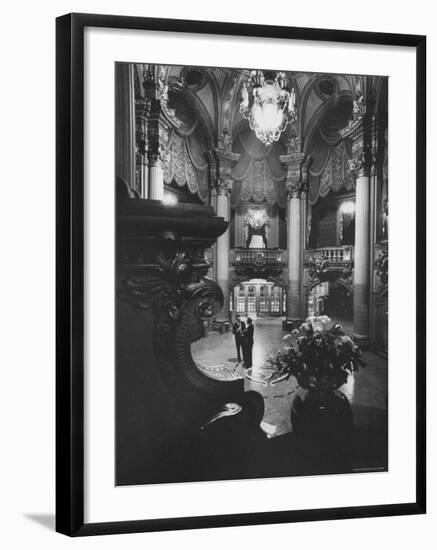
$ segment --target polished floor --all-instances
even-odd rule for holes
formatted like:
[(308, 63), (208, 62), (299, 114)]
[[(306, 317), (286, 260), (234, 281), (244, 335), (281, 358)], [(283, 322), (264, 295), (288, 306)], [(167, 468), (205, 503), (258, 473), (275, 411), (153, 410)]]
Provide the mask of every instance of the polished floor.
[[(384, 429), (387, 421), (387, 397), (388, 375), (387, 360), (371, 352), (365, 352), (362, 357), (367, 366), (358, 373), (350, 377), (348, 383), (341, 388), (348, 398), (352, 406), (355, 426), (359, 428)], [(296, 392), (303, 391), (298, 388), (294, 378), (272, 386), (245, 378), (245, 389), (258, 391), (264, 397), (265, 411), (262, 427), (270, 437), (281, 435), (292, 431), (290, 416), (291, 404)], [(236, 350), (232, 333), (221, 334), (217, 332), (212, 332), (206, 337), (200, 339), (192, 344), (192, 355), (197, 364), (204, 369), (222, 369), (244, 377), (244, 370), (237, 362)], [(282, 318), (259, 318), (254, 321), (255, 326), (253, 356), (254, 373), (262, 373), (265, 358), (283, 348)], [(336, 320), (342, 324), (346, 332), (350, 332), (352, 326), (347, 321)]]

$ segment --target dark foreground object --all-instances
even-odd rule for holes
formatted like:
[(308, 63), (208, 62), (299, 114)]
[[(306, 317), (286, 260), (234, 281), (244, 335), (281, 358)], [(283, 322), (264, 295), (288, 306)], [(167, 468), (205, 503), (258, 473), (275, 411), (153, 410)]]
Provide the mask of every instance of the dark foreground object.
[[(351, 410), (346, 399), (338, 396), (333, 411), (328, 412), (328, 417), (315, 418), (312, 411), (301, 411), (295, 432), (269, 439), (260, 427), (264, 412), (263, 397), (255, 391), (245, 392), (233, 405), (240, 410), (235, 414), (235, 409), (222, 407), (200, 431), (188, 439), (168, 446), (168, 452), (154, 469), (152, 482), (208, 481), (213, 480), (281, 477), (378, 471), (387, 471), (387, 430), (357, 429), (353, 427)], [(144, 472), (144, 477), (150, 479), (150, 472)], [(142, 483), (138, 478), (131, 483)]]

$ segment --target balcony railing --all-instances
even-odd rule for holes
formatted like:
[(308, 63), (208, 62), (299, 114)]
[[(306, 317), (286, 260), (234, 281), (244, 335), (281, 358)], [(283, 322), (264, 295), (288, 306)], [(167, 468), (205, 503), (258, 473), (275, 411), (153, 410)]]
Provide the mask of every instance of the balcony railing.
[(283, 255), (284, 251), (279, 249), (265, 249), (251, 248), (247, 249), (237, 248), (234, 251), (234, 255), (233, 262), (240, 264), (280, 264), (283, 260)]
[(322, 258), (326, 260), (333, 265), (353, 264), (354, 256), (354, 247), (349, 245), (347, 246), (325, 247), (307, 250), (305, 252), (305, 264), (313, 263)]

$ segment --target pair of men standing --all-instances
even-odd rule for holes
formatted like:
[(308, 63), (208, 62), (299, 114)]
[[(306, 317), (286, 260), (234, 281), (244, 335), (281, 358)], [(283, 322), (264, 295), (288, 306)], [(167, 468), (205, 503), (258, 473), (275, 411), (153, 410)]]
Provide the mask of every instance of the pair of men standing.
[(233, 327), (233, 335), (234, 333), (238, 362), (241, 363), (241, 350), (243, 355), (244, 367), (248, 368), (252, 367), (252, 351), (254, 340), (254, 328), (252, 319), (248, 316), (247, 321), (247, 326), (241, 319), (240, 315), (237, 315)]

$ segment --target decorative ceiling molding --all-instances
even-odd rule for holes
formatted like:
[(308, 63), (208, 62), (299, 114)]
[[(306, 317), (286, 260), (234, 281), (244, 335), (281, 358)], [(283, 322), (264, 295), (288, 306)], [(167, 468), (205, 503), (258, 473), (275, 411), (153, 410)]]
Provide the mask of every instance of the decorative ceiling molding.
[[(204, 104), (196, 94), (185, 88), (178, 82), (172, 82), (170, 85), (170, 92), (174, 93), (182, 97), (193, 110), (195, 114), (199, 117), (202, 126), (205, 131), (205, 136), (207, 140), (207, 145), (208, 149), (212, 149), (214, 145), (215, 125), (210, 116), (209, 113)], [(181, 130), (179, 127), (178, 132), (182, 135), (187, 135), (192, 132)]]
[[(342, 90), (330, 100), (327, 101), (321, 104), (311, 116), (309, 120), (305, 124), (303, 129), (304, 139), (303, 147), (305, 152), (310, 152), (311, 142), (314, 132), (320, 128), (323, 128), (322, 122), (328, 118), (329, 114), (331, 114), (342, 105), (350, 104), (351, 111), (353, 103), (352, 92), (348, 90)], [(348, 117), (345, 117), (344, 127), (346, 126)], [(338, 141), (342, 138), (338, 132), (338, 134)], [(325, 137), (328, 132), (325, 131)]]
[(240, 203), (271, 204), (277, 204), (281, 207), (285, 206), (286, 202), (285, 181), (285, 177), (279, 181), (274, 178), (265, 159), (256, 161), (251, 159), (242, 180), (238, 181), (234, 181), (231, 198), (231, 204), (235, 209)]
[(164, 182), (170, 185), (173, 181), (180, 187), (188, 186), (187, 187), (191, 194), (197, 194), (203, 202), (207, 202), (209, 197), (208, 178), (208, 165), (206, 162), (202, 165), (194, 161), (193, 156), (190, 151), (189, 145), (186, 139), (173, 132), (164, 162)]
[(310, 172), (308, 188), (308, 200), (311, 205), (314, 205), (320, 197), (325, 198), (330, 192), (337, 193), (343, 191), (350, 192), (355, 189), (355, 179), (349, 165), (350, 155), (345, 141), (341, 141), (340, 143), (330, 149), (329, 155), (323, 171), (320, 175), (315, 175)]

